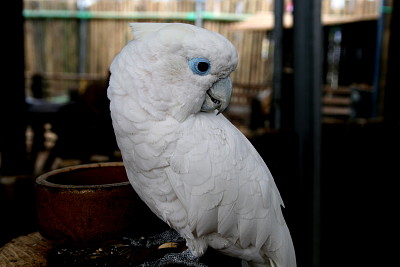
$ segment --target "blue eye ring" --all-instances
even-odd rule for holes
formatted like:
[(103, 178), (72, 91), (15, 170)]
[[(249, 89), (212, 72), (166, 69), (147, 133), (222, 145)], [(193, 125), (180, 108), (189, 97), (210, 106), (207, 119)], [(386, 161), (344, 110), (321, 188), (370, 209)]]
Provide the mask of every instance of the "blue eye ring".
[(203, 76), (209, 74), (209, 73), (211, 69), (211, 65), (209, 60), (205, 58), (193, 58), (188, 61), (189, 66), (193, 73), (199, 75)]

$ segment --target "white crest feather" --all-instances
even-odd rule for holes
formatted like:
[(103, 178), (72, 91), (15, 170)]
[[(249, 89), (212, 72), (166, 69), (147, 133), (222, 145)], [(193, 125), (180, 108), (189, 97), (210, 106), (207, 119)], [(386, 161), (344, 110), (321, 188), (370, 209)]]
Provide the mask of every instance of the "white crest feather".
[(149, 34), (159, 30), (164, 27), (170, 24), (166, 23), (129, 23), (133, 36), (134, 40), (138, 40), (143, 38)]

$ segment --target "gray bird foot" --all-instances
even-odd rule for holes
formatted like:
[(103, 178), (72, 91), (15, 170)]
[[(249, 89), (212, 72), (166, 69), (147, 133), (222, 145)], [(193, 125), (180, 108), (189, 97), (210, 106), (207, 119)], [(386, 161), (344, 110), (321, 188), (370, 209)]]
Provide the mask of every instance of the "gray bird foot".
[(166, 230), (166, 231), (156, 235), (149, 237), (146, 241), (146, 247), (148, 248), (152, 246), (159, 245), (170, 242), (185, 242), (185, 239), (181, 237), (179, 233), (176, 231), (172, 229), (171, 229)]
[(179, 264), (186, 266), (199, 267), (206, 267), (208, 266), (202, 263), (198, 261), (200, 260), (196, 257), (195, 257), (188, 249), (180, 253), (170, 253), (165, 255), (161, 258), (155, 261), (151, 262), (147, 262), (143, 264), (140, 265), (140, 267), (156, 267), (154, 266), (160, 267)]
[(149, 248), (153, 246), (159, 246), (164, 244), (173, 242), (174, 243), (185, 243), (185, 239), (180, 236), (179, 233), (172, 229), (169, 229), (159, 234), (149, 237), (132, 238), (126, 237), (124, 239), (129, 242), (131, 246), (138, 247), (145, 247)]

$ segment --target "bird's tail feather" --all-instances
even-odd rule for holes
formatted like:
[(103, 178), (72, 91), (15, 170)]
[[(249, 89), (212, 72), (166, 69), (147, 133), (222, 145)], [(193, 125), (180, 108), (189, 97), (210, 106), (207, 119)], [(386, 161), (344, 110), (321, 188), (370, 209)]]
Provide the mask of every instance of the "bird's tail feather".
[(284, 235), (282, 239), (283, 241), (281, 246), (277, 249), (273, 251), (265, 251), (266, 258), (268, 258), (266, 261), (270, 263), (265, 266), (278, 267), (295, 267), (297, 266), (295, 252), (293, 244), (289, 230), (286, 223), (282, 229), (282, 234)]
[(274, 263), (269, 260), (264, 263), (260, 264), (262, 263), (248, 262), (243, 260), (241, 266), (244, 267), (277, 267)]

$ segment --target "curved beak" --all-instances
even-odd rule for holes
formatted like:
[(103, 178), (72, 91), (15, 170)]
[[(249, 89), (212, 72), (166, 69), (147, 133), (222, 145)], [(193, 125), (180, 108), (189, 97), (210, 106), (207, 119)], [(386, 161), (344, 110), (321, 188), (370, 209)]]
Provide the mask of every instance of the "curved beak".
[(225, 110), (228, 106), (230, 102), (232, 93), (232, 82), (230, 78), (231, 77), (227, 77), (214, 83), (211, 88), (206, 91), (206, 96), (201, 108), (201, 111), (206, 112), (213, 112), (214, 110), (218, 110), (217, 115)]

